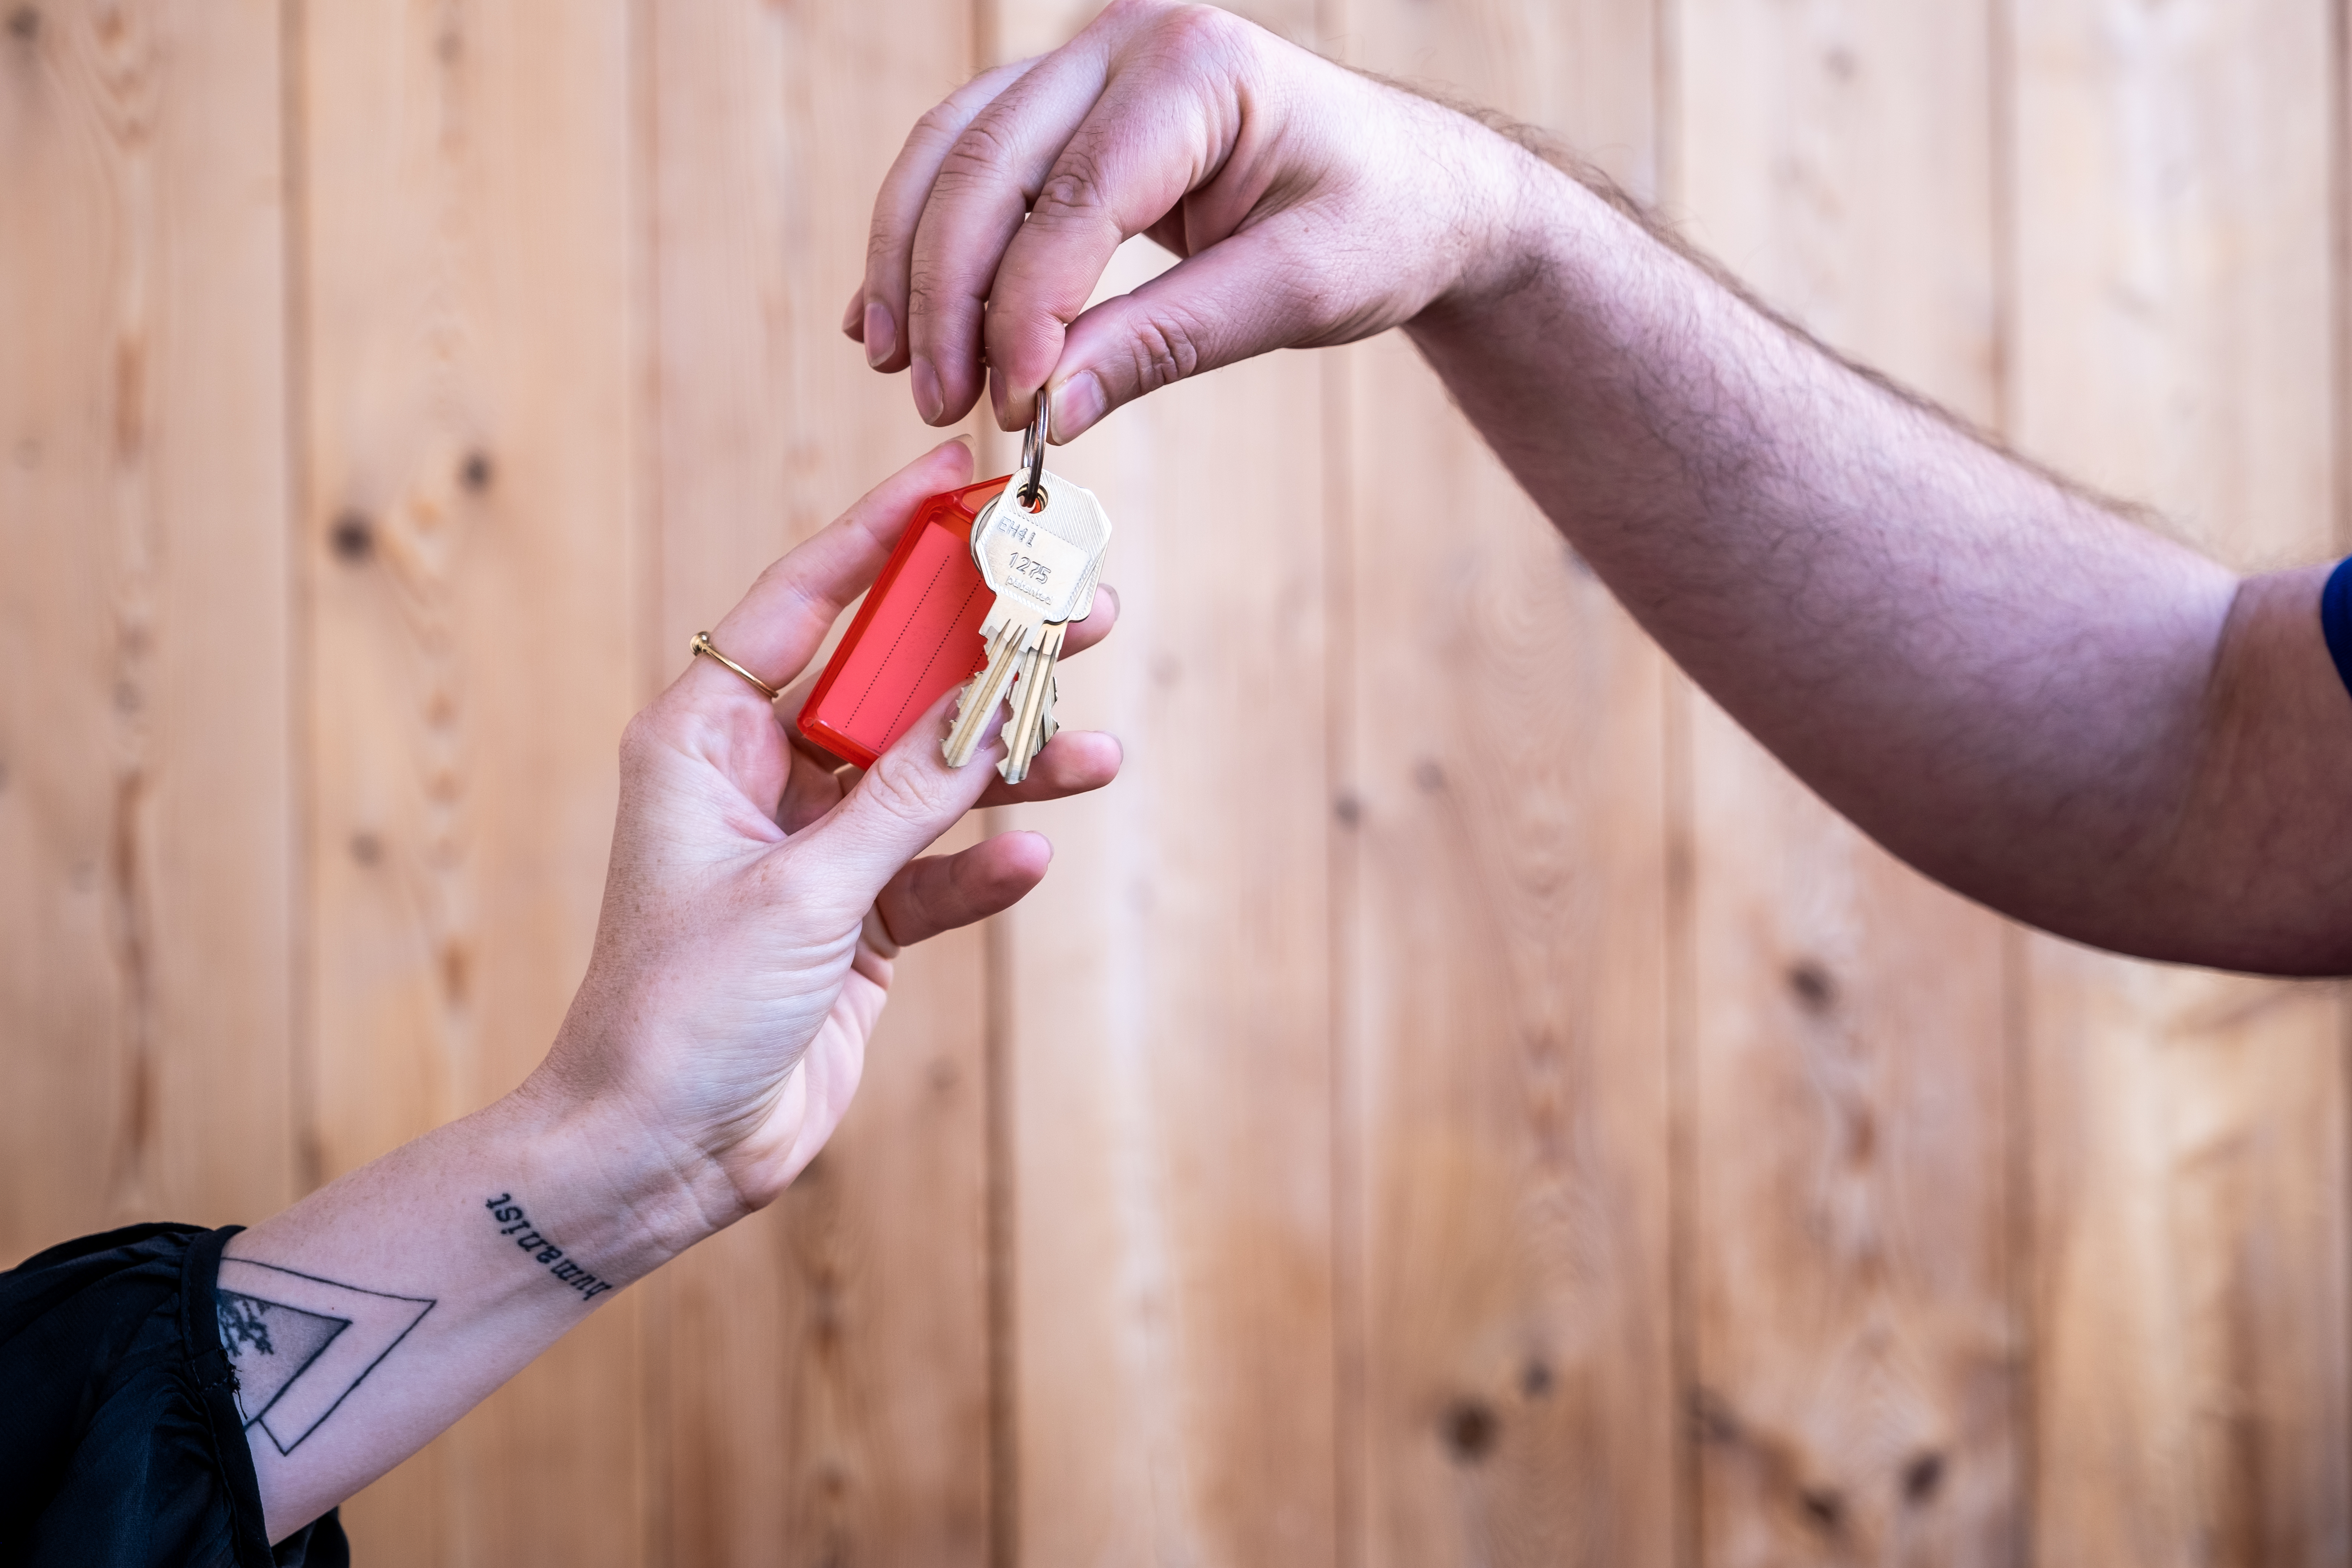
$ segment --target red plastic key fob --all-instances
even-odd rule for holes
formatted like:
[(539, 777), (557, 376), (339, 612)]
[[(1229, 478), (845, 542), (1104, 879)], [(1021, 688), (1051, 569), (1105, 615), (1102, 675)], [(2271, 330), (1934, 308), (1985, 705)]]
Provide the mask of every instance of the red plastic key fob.
[(925, 500), (869, 592), (800, 713), (799, 731), (812, 743), (860, 767), (868, 767), (941, 697), (985, 667), (986, 647), (980, 630), (994, 600), (971, 557), (971, 533), (981, 509), (1010, 481), (1008, 475)]

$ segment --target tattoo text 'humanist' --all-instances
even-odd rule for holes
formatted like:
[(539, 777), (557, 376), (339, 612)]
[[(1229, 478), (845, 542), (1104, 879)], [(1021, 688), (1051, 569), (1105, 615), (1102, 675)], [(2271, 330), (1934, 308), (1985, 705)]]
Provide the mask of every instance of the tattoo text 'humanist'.
[(535, 1261), (549, 1268), (553, 1278), (581, 1293), (584, 1301), (614, 1287), (564, 1258), (563, 1251), (532, 1226), (510, 1193), (488, 1199), (486, 1205), (496, 1223), (503, 1226), (499, 1234), (514, 1238), (517, 1246), (533, 1256)]

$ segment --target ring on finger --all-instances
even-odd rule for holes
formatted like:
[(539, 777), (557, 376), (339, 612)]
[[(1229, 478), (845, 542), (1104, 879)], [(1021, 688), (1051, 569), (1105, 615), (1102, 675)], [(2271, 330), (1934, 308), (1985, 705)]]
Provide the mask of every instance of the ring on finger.
[(690, 644), (690, 655), (694, 657), (708, 657), (728, 668), (758, 689), (772, 703), (782, 695), (782, 689), (772, 686), (745, 668), (722, 653), (713, 644), (708, 630), (698, 633)]

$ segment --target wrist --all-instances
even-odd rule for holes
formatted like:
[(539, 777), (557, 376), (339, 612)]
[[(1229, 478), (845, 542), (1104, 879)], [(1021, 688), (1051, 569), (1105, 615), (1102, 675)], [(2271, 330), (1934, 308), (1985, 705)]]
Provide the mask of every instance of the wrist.
[(663, 1136), (616, 1095), (575, 1092), (538, 1073), (487, 1113), (503, 1119), (517, 1152), (514, 1194), (563, 1247), (619, 1285), (640, 1279), (748, 1212), (729, 1179), (707, 1155)]
[(1423, 305), (1406, 323), (1414, 335), (1466, 329), (1507, 310), (1530, 286), (1556, 273), (1562, 203), (1598, 199), (1567, 174), (1501, 132), (1456, 110), (1416, 99), (1416, 107), (1430, 119), (1418, 136), (1429, 188), (1416, 205), (1436, 218), (1427, 243), (1446, 260)]

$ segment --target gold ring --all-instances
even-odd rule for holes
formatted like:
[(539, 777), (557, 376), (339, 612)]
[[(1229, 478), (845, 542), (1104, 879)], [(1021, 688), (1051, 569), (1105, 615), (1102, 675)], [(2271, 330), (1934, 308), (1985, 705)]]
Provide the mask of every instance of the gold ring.
[(697, 657), (709, 657), (732, 671), (759, 690), (772, 703), (782, 694), (781, 689), (772, 686), (719, 651), (712, 643), (709, 633), (706, 630), (698, 633), (690, 645), (690, 655)]

